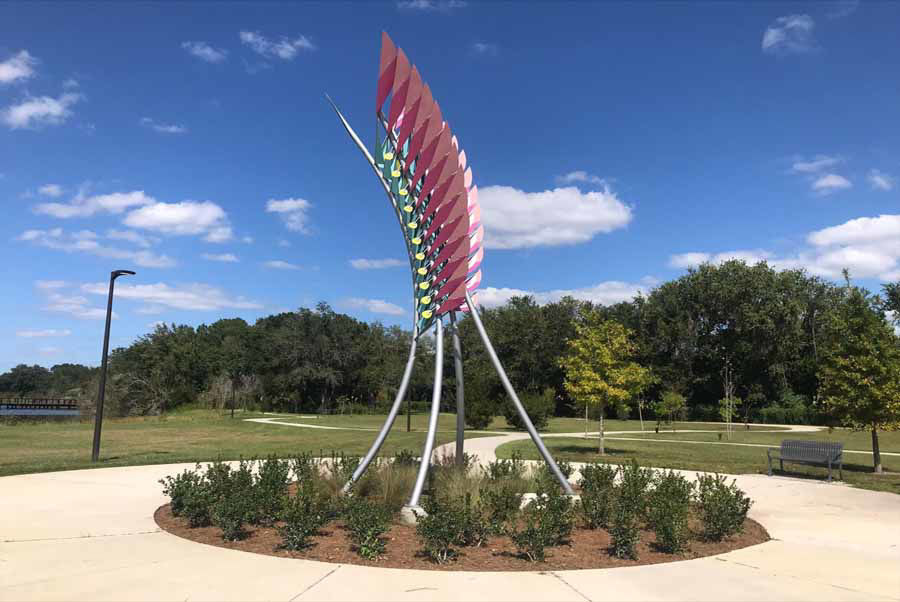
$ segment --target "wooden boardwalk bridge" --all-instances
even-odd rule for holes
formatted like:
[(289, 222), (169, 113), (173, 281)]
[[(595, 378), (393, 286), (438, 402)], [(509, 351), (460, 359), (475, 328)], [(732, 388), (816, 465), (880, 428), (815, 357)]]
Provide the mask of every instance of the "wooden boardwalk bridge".
[(80, 400), (67, 398), (47, 398), (43, 397), (37, 398), (16, 397), (0, 398), (0, 416), (79, 416)]

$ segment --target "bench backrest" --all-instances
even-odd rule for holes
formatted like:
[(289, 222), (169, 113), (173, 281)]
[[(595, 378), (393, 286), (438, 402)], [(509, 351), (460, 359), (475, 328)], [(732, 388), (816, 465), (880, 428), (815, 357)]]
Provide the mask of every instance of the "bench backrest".
[(838, 442), (803, 440), (783, 440), (781, 444), (780, 455), (785, 459), (790, 459), (810, 461), (820, 461), (827, 462), (829, 459), (834, 460), (841, 456), (843, 444)]

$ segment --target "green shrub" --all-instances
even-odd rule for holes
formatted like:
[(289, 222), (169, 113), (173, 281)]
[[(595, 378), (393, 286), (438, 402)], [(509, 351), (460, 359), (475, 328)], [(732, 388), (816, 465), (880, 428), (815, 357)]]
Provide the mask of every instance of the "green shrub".
[[(540, 430), (545, 429), (555, 410), (556, 403), (554, 389), (548, 388), (539, 394), (533, 393), (524, 393), (521, 397), (521, 401), (535, 429)], [(526, 430), (525, 425), (513, 404), (504, 404), (504, 415), (508, 424), (517, 430)]]
[(685, 549), (689, 535), (688, 519), (694, 488), (693, 483), (673, 471), (667, 471), (658, 475), (655, 486), (650, 494), (649, 513), (649, 520), (655, 534), (656, 544), (659, 549), (668, 553), (679, 553)]
[(516, 547), (518, 553), (525, 556), (532, 562), (544, 562), (546, 555), (546, 548), (553, 545), (555, 535), (552, 525), (542, 520), (542, 514), (530, 505), (524, 510), (522, 524), (513, 528), (510, 532), (510, 538)]
[(646, 516), (647, 506), (648, 488), (653, 479), (653, 474), (651, 470), (640, 467), (633, 459), (631, 463), (620, 467), (620, 480), (615, 489), (610, 531), (612, 538), (611, 548), (614, 555), (620, 558), (637, 559), (637, 554), (636, 546), (640, 538), (640, 521)]
[(385, 544), (381, 537), (390, 527), (390, 512), (382, 506), (357, 497), (349, 498), (344, 510), (344, 519), (357, 553), (364, 558), (371, 560), (377, 559), (385, 551)]
[[(163, 485), (163, 493), (170, 498), (171, 509), (173, 516), (181, 516), (184, 508), (185, 499), (193, 489), (199, 487), (203, 482), (203, 478), (201, 474), (194, 470), (187, 470), (175, 476), (168, 476), (158, 482)], [(201, 468), (198, 463), (197, 468)]]
[(712, 541), (720, 541), (724, 538), (742, 532), (743, 524), (752, 502), (736, 485), (734, 481), (729, 485), (726, 484), (726, 477), (717, 475), (698, 475), (697, 499), (703, 528), (703, 538)]
[(396, 466), (417, 466), (419, 462), (419, 457), (412, 451), (407, 449), (403, 449), (394, 454), (393, 463)]
[(208, 483), (212, 495), (216, 498), (220, 497), (226, 493), (231, 487), (231, 469), (230, 465), (225, 463), (220, 460), (216, 460), (208, 465), (205, 473), (205, 477)]
[(213, 523), (222, 529), (222, 538), (227, 541), (234, 541), (242, 539), (247, 535), (243, 525), (247, 522), (247, 517), (251, 512), (252, 498), (248, 497), (244, 491), (237, 490), (235, 493), (222, 496), (212, 504), (210, 515)]
[(319, 474), (319, 469), (317, 461), (310, 452), (304, 452), (288, 458), (288, 462), (294, 479), (299, 482), (316, 478)]
[(516, 489), (512, 483), (499, 481), (495, 482), (488, 481), (479, 489), (479, 497), (484, 509), (489, 530), (492, 535), (504, 535), (507, 531), (509, 522), (513, 520), (519, 513), (522, 498), (522, 494)]
[(349, 481), (354, 472), (362, 459), (358, 456), (345, 454), (343, 451), (339, 452), (332, 451), (330, 460), (328, 465), (331, 477), (343, 483)]
[(490, 480), (509, 479), (520, 479), (525, 475), (526, 467), (521, 453), (517, 451), (513, 451), (509, 459), (498, 459), (487, 464), (484, 470), (486, 478)]
[(309, 538), (316, 534), (331, 518), (331, 512), (322, 498), (318, 495), (313, 482), (307, 480), (299, 486), (295, 495), (283, 499), (280, 517), (283, 523), (277, 530), (282, 538), (282, 548), (292, 550), (299, 550), (309, 546)]
[(272, 455), (259, 463), (257, 478), (255, 485), (256, 518), (259, 523), (265, 525), (272, 525), (280, 515), (283, 501), (287, 493), (288, 481), (291, 470), (288, 462), (280, 460), (276, 456)]
[(510, 530), (510, 537), (519, 552), (533, 562), (543, 562), (545, 558), (545, 548), (563, 544), (570, 538), (574, 523), (573, 509), (569, 497), (563, 494), (557, 486), (546, 490), (538, 490), (537, 497), (526, 506), (523, 512), (523, 524)]
[(578, 509), (584, 524), (588, 529), (605, 528), (609, 527), (615, 492), (615, 481), (618, 468), (607, 464), (596, 463), (583, 466), (581, 470), (581, 477), (579, 484), (582, 490), (580, 503)]
[(490, 528), (482, 505), (474, 503), (470, 494), (466, 494), (463, 498), (431, 497), (426, 500), (424, 507), (426, 515), (418, 519), (416, 529), (417, 535), (422, 541), (425, 553), (435, 562), (444, 563), (457, 555), (456, 546), (480, 546), (485, 542), (490, 534)]
[[(548, 463), (543, 462), (540, 466), (535, 475), (535, 483), (537, 489), (542, 489), (559, 488), (560, 484), (556, 476)], [(564, 477), (568, 480), (574, 472), (574, 469), (570, 462), (558, 459), (554, 459)]]
[(214, 490), (208, 480), (208, 476), (204, 475), (196, 485), (184, 493), (183, 497), (181, 513), (188, 520), (190, 528), (205, 527), (211, 525), (211, 507), (217, 498), (214, 493)]
[(639, 520), (646, 520), (649, 497), (649, 489), (654, 480), (654, 472), (648, 468), (642, 468), (634, 458), (630, 463), (621, 465), (619, 469), (620, 476), (618, 488), (618, 497), (624, 496), (623, 501), (627, 503), (634, 509)]
[(466, 385), (466, 390), (467, 396), (465, 408), (465, 425), (471, 429), (480, 430), (488, 429), (496, 413), (496, 403), (488, 399), (483, 399), (473, 402), (475, 398), (471, 397), (469, 383), (467, 380)]

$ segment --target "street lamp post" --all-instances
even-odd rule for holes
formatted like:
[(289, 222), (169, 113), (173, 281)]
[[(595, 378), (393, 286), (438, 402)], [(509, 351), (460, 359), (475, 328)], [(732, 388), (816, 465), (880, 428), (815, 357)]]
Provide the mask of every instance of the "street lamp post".
[(116, 278), (123, 275), (135, 275), (135, 272), (127, 270), (118, 270), (111, 272), (110, 279), (105, 329), (99, 387), (98, 397), (95, 415), (95, 420), (91, 461), (97, 463), (99, 456), (101, 429), (102, 423), (108, 360), (108, 351), (111, 322), (114, 285)]

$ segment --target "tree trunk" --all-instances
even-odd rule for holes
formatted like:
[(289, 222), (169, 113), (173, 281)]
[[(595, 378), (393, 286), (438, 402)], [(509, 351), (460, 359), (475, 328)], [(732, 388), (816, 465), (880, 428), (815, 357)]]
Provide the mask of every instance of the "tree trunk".
[(873, 427), (871, 432), (872, 436), (872, 448), (874, 467), (874, 472), (879, 474), (883, 472), (882, 464), (881, 460), (879, 444), (877, 432), (877, 428)]
[(232, 420), (234, 418), (235, 402), (235, 388), (233, 380), (232, 379), (231, 386), (231, 390), (232, 396), (231, 403), (231, 416)]
[(602, 408), (600, 409), (599, 428), (599, 455), (605, 455), (604, 436), (604, 422), (603, 424), (604, 417), (604, 413)]
[(641, 430), (642, 434), (644, 431), (644, 425), (642, 417), (642, 405), (643, 405), (641, 401), (638, 402), (639, 417)]
[(588, 439), (588, 432), (589, 416), (588, 405), (586, 401), (585, 404), (585, 439)]

